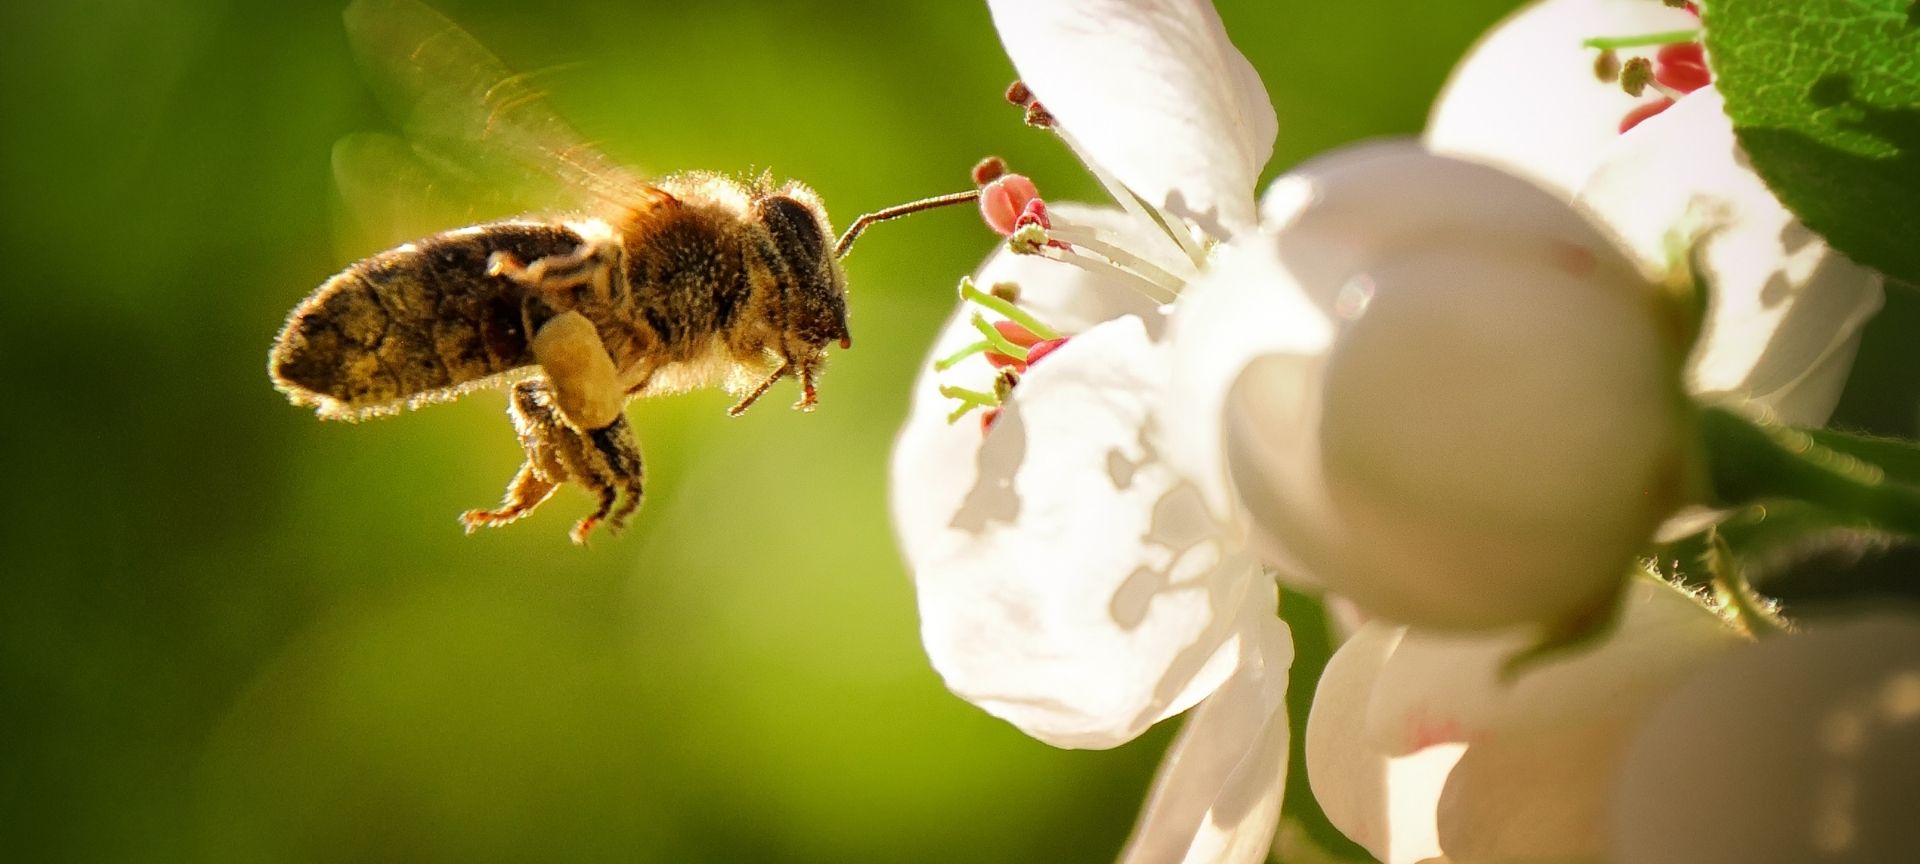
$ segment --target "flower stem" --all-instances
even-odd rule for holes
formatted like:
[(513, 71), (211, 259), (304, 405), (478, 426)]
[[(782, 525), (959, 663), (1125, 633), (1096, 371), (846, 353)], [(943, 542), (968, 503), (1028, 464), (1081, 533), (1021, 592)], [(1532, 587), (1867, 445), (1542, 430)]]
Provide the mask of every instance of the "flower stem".
[(1717, 504), (1733, 506), (1773, 497), (1799, 500), (1891, 532), (1920, 538), (1920, 486), (1889, 479), (1885, 469), (1821, 443), (1807, 432), (1764, 421), (1757, 421), (1727, 408), (1709, 407), (1701, 412), (1701, 429), (1707, 453), (1707, 466)]
[(1701, 32), (1699, 28), (1686, 29), (1628, 36), (1590, 38), (1583, 41), (1582, 45), (1587, 48), (1603, 50), (1615, 50), (1631, 48), (1660, 46), (1695, 41), (1700, 37)]

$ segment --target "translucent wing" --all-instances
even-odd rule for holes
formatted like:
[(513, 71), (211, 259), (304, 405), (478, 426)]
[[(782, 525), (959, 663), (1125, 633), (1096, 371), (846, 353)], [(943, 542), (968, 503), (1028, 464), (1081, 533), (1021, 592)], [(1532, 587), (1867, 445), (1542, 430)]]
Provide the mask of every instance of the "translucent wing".
[[(403, 227), (442, 230), (467, 222), (530, 211), (593, 210), (646, 206), (664, 199), (664, 194), (606, 156), (549, 107), (525, 75), (515, 73), (462, 28), (417, 0), (355, 0), (344, 14), (347, 34), (372, 88), (405, 136), (355, 134), (337, 143), (333, 165), (344, 199), (365, 220), (368, 234), (386, 234), (385, 241), (420, 236), (420, 232), (394, 234)], [(426, 227), (434, 217), (452, 220)]]
[(474, 224), (539, 208), (570, 208), (579, 202), (553, 199), (550, 193), (543, 203), (527, 200), (541, 196), (536, 190), (514, 190), (497, 183), (470, 182), (464, 171), (434, 168), (406, 140), (389, 133), (364, 132), (348, 135), (335, 142), (332, 154), (333, 171), (342, 209), (335, 225), (336, 251), (343, 260), (362, 257), (404, 241), (416, 239), (458, 226)]

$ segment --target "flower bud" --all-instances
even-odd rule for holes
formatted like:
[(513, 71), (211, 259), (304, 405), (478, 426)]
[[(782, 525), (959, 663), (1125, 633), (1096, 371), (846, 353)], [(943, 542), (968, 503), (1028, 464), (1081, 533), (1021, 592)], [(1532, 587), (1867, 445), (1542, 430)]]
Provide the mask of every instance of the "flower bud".
[(1678, 504), (1685, 405), (1679, 379), (1680, 346), (1657, 291), (1610, 241), (1562, 200), (1506, 173), (1398, 146), (1345, 152), (1302, 169), (1295, 181), (1314, 187), (1276, 237), (1278, 259), (1341, 327), (1330, 350), (1319, 356), (1267, 355), (1245, 366), (1228, 397), (1224, 420), (1229, 472), (1271, 559), (1388, 620), (1440, 628), (1478, 628), (1575, 620), (1611, 600), (1655, 526)]

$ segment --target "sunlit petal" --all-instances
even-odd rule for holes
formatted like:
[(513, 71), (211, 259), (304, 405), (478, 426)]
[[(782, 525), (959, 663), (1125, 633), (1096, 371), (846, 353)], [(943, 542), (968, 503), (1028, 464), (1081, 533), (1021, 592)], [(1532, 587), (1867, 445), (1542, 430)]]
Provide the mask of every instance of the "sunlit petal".
[(1485, 162), (1531, 178), (1567, 197), (1577, 190), (1617, 136), (1620, 119), (1637, 104), (1653, 98), (1628, 96), (1619, 86), (1600, 82), (1593, 73), (1596, 53), (1580, 43), (1590, 37), (1635, 35), (1697, 27), (1700, 21), (1684, 11), (1649, 0), (1543, 0), (1516, 13), (1487, 34), (1455, 69), (1429, 119), (1426, 140), (1437, 152)]
[(1450, 860), (1466, 862), (1527, 861), (1554, 862), (1601, 860), (1612, 778), (1632, 719), (1610, 715), (1597, 721), (1580, 723), (1525, 736), (1503, 736), (1469, 745), (1447, 778), (1436, 813), (1440, 844)]
[(1376, 622), (1363, 625), (1337, 651), (1322, 674), (1305, 731), (1306, 769), (1316, 799), (1332, 823), (1385, 864), (1410, 864), (1439, 854), (1435, 813), (1444, 782), (1463, 748), (1455, 744), (1437, 745), (1415, 754), (1395, 757), (1365, 735), (1365, 721), (1382, 667), (1394, 653), (1404, 629)]
[(1227, 864), (1264, 861), (1273, 836), (1286, 777), (1289, 731), (1284, 697), (1293, 647), (1286, 625), (1271, 615), (1271, 591), (1261, 603), (1249, 604), (1248, 638), (1259, 645), (1230, 679), (1192, 712), (1165, 758), (1135, 832), (1120, 860), (1125, 864), (1172, 862)]
[(1236, 517), (1226, 468), (1221, 420), (1228, 389), (1242, 368), (1256, 357), (1277, 352), (1317, 358), (1331, 340), (1332, 328), (1325, 314), (1309, 300), (1282, 263), (1274, 237), (1251, 234), (1216, 252), (1209, 272), (1185, 290), (1172, 318), (1171, 375), (1161, 432), (1170, 460), (1200, 487), (1219, 520), (1228, 524)]
[(1213, 6), (1203, 0), (1089, 0), (1085, 2), (989, 0), (995, 26), (1022, 80), (1084, 151), (1084, 155), (1155, 206), (1195, 222), (1220, 237), (1254, 225), (1253, 188), (1270, 155), (1278, 123), (1258, 74), (1229, 40)]
[(1697, 393), (1744, 395), (1769, 406), (1791, 424), (1823, 424), (1839, 397), (1863, 326), (1882, 305), (1881, 276), (1832, 250), (1787, 211), (1752, 170), (1736, 142), (1717, 90), (1710, 86), (1697, 91), (1619, 138), (1578, 198), (1612, 226), (1650, 268), (1666, 268), (1669, 233), (1690, 223), (1707, 231), (1703, 253), (1712, 301), (1702, 339), (1690, 363), (1690, 388)]
[[(973, 480), (934, 532), (908, 544), (919, 595), (923, 639), (935, 667), (956, 693), (1046, 742), (1069, 747), (1112, 747), (1212, 692), (1242, 658), (1233, 628), (1258, 579), (1256, 563), (1218, 542), (1199, 494), (1162, 461), (1145, 431), (1165, 374), (1164, 348), (1151, 341), (1141, 319), (1129, 316), (1084, 331), (1029, 371), (983, 444), (944, 454), (909, 452), (905, 435), (895, 460), (973, 460)], [(919, 494), (896, 477), (895, 496)]]
[[(976, 452), (983, 441), (976, 421), (949, 424), (946, 419), (954, 404), (938, 393), (942, 381), (986, 385), (993, 373), (986, 361), (975, 356), (942, 375), (932, 370), (932, 360), (949, 355), (980, 337), (967, 321), (978, 308), (962, 304), (944, 324), (915, 383), (908, 417), (896, 441), (890, 473), (893, 524), (909, 563), (917, 567), (958, 510), (976, 480)], [(973, 277), (982, 289), (1007, 281), (1019, 286), (1022, 306), (1056, 328), (1072, 334), (1125, 314), (1153, 315), (1159, 304), (1126, 285), (1098, 277), (1074, 267), (1030, 255), (1017, 255), (1002, 248), (987, 259)], [(1117, 210), (1062, 203), (1052, 206), (1056, 216), (1123, 238), (1143, 228)]]

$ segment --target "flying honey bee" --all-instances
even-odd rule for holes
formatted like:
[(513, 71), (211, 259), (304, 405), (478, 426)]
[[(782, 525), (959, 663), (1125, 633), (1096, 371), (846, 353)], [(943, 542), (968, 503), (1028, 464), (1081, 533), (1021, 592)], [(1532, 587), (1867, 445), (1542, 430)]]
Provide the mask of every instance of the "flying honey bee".
[(353, 421), (451, 399), (477, 389), (510, 384), (508, 411), (526, 457), (496, 508), (470, 510), (459, 517), (468, 531), (506, 524), (532, 512), (561, 485), (575, 482), (597, 496), (597, 508), (573, 526), (570, 537), (580, 544), (597, 524), (617, 531), (641, 505), (644, 467), (623, 407), (630, 399), (720, 384), (740, 398), (728, 411), (737, 417), (784, 377), (799, 380), (799, 409), (812, 410), (828, 345), (851, 346), (842, 258), (865, 227), (877, 221), (975, 199), (974, 191), (930, 198), (864, 215), (836, 240), (821, 199), (799, 182), (744, 181), (698, 171), (645, 181), (599, 152), (546, 105), (537, 90), (444, 16), (413, 0), (356, 0), (344, 13), (350, 41), (408, 137), (345, 138), (334, 150), (344, 192), (349, 168), (368, 151), (405, 150), (445, 169), (471, 167), (534, 177), (571, 207), (567, 216), (492, 221), (435, 234), (352, 263), (293, 309), (270, 352), (269, 371), (276, 388), (324, 419)]

